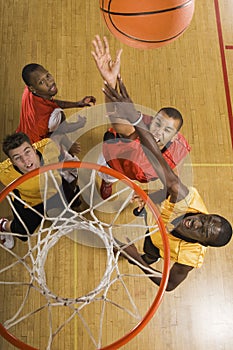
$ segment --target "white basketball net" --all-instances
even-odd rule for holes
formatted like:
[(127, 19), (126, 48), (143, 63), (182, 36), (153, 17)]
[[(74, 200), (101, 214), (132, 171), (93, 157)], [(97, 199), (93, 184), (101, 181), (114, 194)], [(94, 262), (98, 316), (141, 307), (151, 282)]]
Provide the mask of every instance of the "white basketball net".
[[(144, 310), (140, 305), (140, 295), (135, 289), (138, 283), (146, 284), (154, 289), (154, 296), (158, 288), (149, 281), (148, 276), (159, 275), (153, 269), (149, 269), (150, 275), (145, 275), (138, 267), (128, 263), (126, 259), (121, 259), (120, 254), (123, 248), (119, 246), (119, 240), (127, 243), (125, 236), (129, 237), (131, 243), (142, 245), (148, 227), (142, 218), (130, 217), (127, 222), (119, 222), (124, 214), (128, 207), (134, 190), (125, 183), (120, 181), (116, 192), (107, 200), (102, 200), (96, 187), (97, 170), (81, 169), (85, 174), (81, 189), (79, 193), (88, 205), (79, 212), (71, 209), (73, 201), (67, 205), (58, 186), (56, 187), (65, 207), (58, 213), (41, 215), (42, 221), (35, 233), (31, 237), (28, 233), (28, 242), (22, 242), (17, 239), (17, 245), (13, 250), (9, 250), (1, 244), (0, 287), (5, 303), (5, 309), (9, 308), (9, 312), (5, 312), (8, 320), (0, 320), (6, 330), (20, 339), (20, 330), (26, 321), (26, 327), (30, 327), (39, 317), (46, 325), (47, 334), (33, 339), (36, 331), (27, 333), (27, 344), (44, 349), (59, 348), (54, 345), (58, 336), (59, 343), (61, 338), (70, 337), (69, 332), (74, 332), (74, 342), (78, 342), (81, 333), (83, 338), (88, 337), (85, 343), (88, 347), (78, 343), (78, 348), (99, 349), (124, 336), (125, 329), (122, 325), (122, 335), (119, 331), (119, 324), (116, 324), (118, 331), (110, 337), (108, 330), (108, 320), (114, 312), (121, 315), (119, 319), (124, 320), (129, 324), (129, 328), (126, 332), (141, 321), (154, 299), (147, 302)], [(91, 254), (100, 254), (104, 268), (97, 286), (80, 295), (78, 282), (77, 295), (65, 297), (52, 290), (49, 285), (52, 278), (56, 278), (56, 269), (60, 266), (59, 259), (53, 262), (54, 268), (49, 267), (48, 273), (47, 259), (57, 244), (62, 250), (64, 237), (69, 237), (78, 252), (84, 244)], [(94, 279), (98, 267), (93, 267), (94, 271), (83, 266), (84, 279)], [(22, 201), (12, 192), (6, 197), (13, 211), (14, 209), (11, 197)], [(50, 170), (39, 176), (51, 177), (56, 182), (53, 171)], [(106, 209), (112, 206), (117, 208), (105, 214)], [(91, 244), (84, 241), (91, 234)], [(69, 280), (72, 285), (73, 274), (71, 274)], [(93, 319), (98, 319), (98, 325), (93, 323)], [(78, 255), (77, 264), (82, 264)], [(115, 315), (114, 320), (110, 321), (114, 329)], [(124, 297), (119, 299), (119, 291)], [(63, 316), (58, 318), (58, 310)], [(112, 251), (114, 247), (118, 248), (117, 252)], [(46, 199), (47, 188), (45, 189), (44, 195)], [(156, 225), (153, 232), (159, 229)], [(98, 248), (102, 245), (106, 250)], [(43, 338), (43, 344), (40, 343), (41, 339), (36, 338)], [(61, 264), (66, 267), (64, 260)], [(89, 314), (88, 308), (92, 308)]]

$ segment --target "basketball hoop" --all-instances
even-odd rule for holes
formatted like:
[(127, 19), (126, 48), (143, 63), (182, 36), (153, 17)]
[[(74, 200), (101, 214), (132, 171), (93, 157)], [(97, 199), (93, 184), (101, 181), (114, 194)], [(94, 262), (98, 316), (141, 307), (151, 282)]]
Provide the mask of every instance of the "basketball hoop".
[[(45, 213), (41, 223), (33, 235), (28, 234), (28, 240), (25, 244), (17, 241), (17, 245), (12, 251), (6, 248), (1, 243), (0, 248), (4, 257), (0, 258), (0, 295), (4, 295), (6, 299), (14, 289), (22, 289), (22, 297), (18, 298), (15, 307), (11, 301), (12, 310), (5, 312), (7, 320), (0, 320), (0, 333), (3, 338), (20, 349), (32, 350), (41, 349), (43, 345), (38, 345), (38, 339), (31, 345), (27, 345), (20, 337), (20, 327), (24, 327), (24, 322), (31, 324), (42, 318), (44, 323), (48, 320), (48, 333), (42, 337), (47, 337), (46, 344), (43, 348), (52, 349), (56, 338), (65, 337), (64, 329), (69, 326), (74, 333), (74, 341), (81, 337), (76, 334), (89, 337), (86, 343), (91, 344), (93, 349), (109, 350), (118, 349), (130, 341), (144, 328), (154, 315), (162, 300), (168, 280), (170, 259), (168, 242), (164, 225), (155, 205), (144, 191), (130, 179), (114, 170), (93, 163), (68, 161), (68, 162), (47, 165), (23, 175), (4, 189), (0, 194), (0, 202), (6, 199), (12, 207), (12, 197), (18, 199), (13, 190), (26, 181), (38, 176), (43, 178), (45, 183), (48, 176), (55, 184), (56, 180), (55, 172), (59, 169), (79, 168), (80, 192), (75, 195), (85, 199), (85, 208), (72, 209), (72, 204), (75, 198), (68, 204), (63, 200), (64, 205), (57, 214)], [(137, 265), (141, 264), (133, 260), (134, 265), (128, 264), (126, 259), (121, 260), (121, 251), (128, 245), (133, 244), (140, 245), (148, 228), (143, 219), (125, 215), (133, 192), (137, 193), (143, 200), (156, 219), (157, 224), (149, 230), (153, 232), (161, 231), (164, 247), (164, 261), (162, 270), (160, 286), (156, 288), (157, 294), (146, 311), (141, 308), (134, 299), (135, 290), (132, 285), (143, 278), (150, 283), (148, 276), (159, 275), (153, 269), (149, 269), (149, 274), (138, 273)], [(49, 285), (50, 278), (46, 265), (49, 254), (59, 243), (63, 247), (61, 241), (70, 237), (69, 244), (74, 246), (74, 252), (83, 249), (91, 250), (88, 254), (100, 254), (99, 260), (104, 267), (100, 275), (100, 281), (94, 286), (88, 286), (88, 290), (83, 291), (79, 283), (73, 297), (60, 295), (60, 291), (54, 291)], [(124, 318), (132, 320), (135, 324), (133, 328), (120, 335), (117, 340), (109, 338), (106, 325), (113, 312), (124, 314)], [(110, 198), (104, 201), (100, 197), (97, 184), (98, 172), (103, 172), (119, 179), (117, 189)], [(106, 251), (98, 248), (98, 244), (92, 244), (82, 241), (87, 232), (91, 232), (93, 241), (101, 242)], [(104, 207), (111, 204), (117, 202), (115, 213), (105, 214)], [(74, 276), (80, 256), (79, 252), (74, 258)], [(63, 307), (62, 320), (57, 323), (56, 314)], [(98, 326), (93, 325), (93, 315), (98, 319)], [(92, 280), (91, 272), (89, 269), (87, 280)], [(118, 300), (120, 293), (124, 294), (124, 300)], [(61, 199), (63, 195), (58, 186), (56, 186)], [(46, 187), (43, 191), (43, 198), (46, 198)], [(130, 238), (130, 243), (124, 241), (126, 236)], [(56, 270), (51, 274), (56, 278)], [(93, 279), (97, 270), (95, 265)], [(9, 265), (4, 265), (5, 261), (9, 261)], [(23, 269), (25, 273), (17, 273)], [(29, 298), (33, 298), (33, 302), (29, 302)], [(123, 240), (123, 245), (117, 244)], [(14, 232), (13, 236), (20, 236)], [(32, 343), (34, 339), (26, 341)], [(74, 278), (72, 274), (70, 280)], [(113, 250), (117, 247), (118, 251)]]

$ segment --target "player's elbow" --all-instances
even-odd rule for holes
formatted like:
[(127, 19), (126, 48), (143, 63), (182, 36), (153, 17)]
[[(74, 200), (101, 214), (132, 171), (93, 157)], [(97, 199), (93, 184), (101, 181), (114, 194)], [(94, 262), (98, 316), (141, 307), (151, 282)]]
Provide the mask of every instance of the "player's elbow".
[(181, 264), (175, 263), (171, 269), (168, 281), (166, 288), (166, 291), (169, 292), (175, 290), (187, 277), (189, 273), (193, 268), (192, 266), (188, 266)]

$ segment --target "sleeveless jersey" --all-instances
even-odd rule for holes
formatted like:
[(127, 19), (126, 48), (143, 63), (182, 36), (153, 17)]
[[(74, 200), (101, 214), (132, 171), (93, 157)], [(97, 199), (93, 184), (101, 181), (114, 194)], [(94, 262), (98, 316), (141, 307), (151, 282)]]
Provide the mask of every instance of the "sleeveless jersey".
[[(30, 206), (34, 206), (42, 202), (44, 198), (45, 181), (45, 177), (42, 175), (37, 175), (17, 186), (17, 190), (19, 191), (20, 198), (30, 205)], [(49, 139), (45, 139), (33, 145), (38, 152), (42, 154), (43, 163), (46, 164), (58, 162), (58, 159), (60, 152), (56, 144)], [(23, 175), (13, 166), (9, 158), (0, 163), (0, 180), (2, 184), (6, 186)], [(53, 196), (57, 191), (52, 178), (48, 175), (47, 192), (47, 199)], [(58, 171), (54, 171), (54, 175), (58, 184), (61, 185), (61, 177)]]
[[(162, 220), (165, 225), (167, 232), (167, 236), (169, 241), (170, 251), (170, 256), (172, 261), (182, 264), (198, 268), (202, 266), (207, 247), (204, 246), (198, 243), (187, 242), (181, 239), (174, 236), (170, 233), (174, 228), (172, 221), (183, 216), (188, 213), (201, 213), (208, 214), (206, 207), (202, 199), (197, 190), (193, 187), (189, 187), (189, 192), (187, 196), (182, 200), (176, 203), (171, 203), (168, 197), (161, 205), (160, 211)], [(160, 231), (156, 231), (158, 232), (151, 234), (151, 239), (154, 245), (159, 249), (161, 257), (164, 257), (164, 250), (162, 238)], [(148, 210), (147, 219), (147, 224), (151, 226), (150, 230), (153, 231), (153, 226), (156, 225), (155, 219), (150, 210)]]
[(48, 122), (51, 114), (54, 110), (59, 107), (55, 102), (51, 100), (47, 100), (35, 95), (29, 90), (27, 86), (26, 86), (23, 93), (22, 100), (20, 118), (20, 122), (16, 132), (23, 132), (28, 135), (32, 143), (34, 143), (48, 137), (49, 130), (48, 129)]
[[(108, 129), (108, 140), (104, 141), (103, 146), (103, 154), (106, 161), (109, 166), (132, 179), (144, 183), (157, 179), (158, 177), (153, 167), (143, 151), (139, 138), (132, 140), (124, 138), (117, 134), (113, 128)], [(169, 143), (162, 151), (163, 157), (173, 170), (190, 151), (190, 147), (187, 141), (182, 134), (178, 133), (174, 141)], [(152, 117), (144, 116), (143, 120), (146, 125), (150, 124)]]

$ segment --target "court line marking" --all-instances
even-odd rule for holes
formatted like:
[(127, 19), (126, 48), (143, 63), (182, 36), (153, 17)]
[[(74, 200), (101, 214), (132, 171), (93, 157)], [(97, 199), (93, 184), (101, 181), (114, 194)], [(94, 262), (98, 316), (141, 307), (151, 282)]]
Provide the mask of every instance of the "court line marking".
[(214, 0), (217, 29), (219, 41), (220, 51), (221, 60), (222, 64), (222, 68), (224, 83), (226, 99), (228, 114), (231, 138), (232, 144), (232, 148), (233, 146), (233, 117), (231, 101), (231, 97), (229, 85), (227, 67), (225, 54), (224, 47), (224, 43), (222, 31), (221, 18), (220, 13), (219, 4), (218, 0)]
[(194, 167), (233, 167), (233, 163), (191, 163), (190, 164), (186, 164), (182, 165), (187, 167), (189, 166)]
[[(74, 270), (74, 295), (76, 295), (77, 288), (78, 282), (78, 271), (77, 267), (78, 259), (78, 246), (76, 242), (74, 242), (74, 265), (75, 263)], [(78, 323), (77, 318), (75, 315), (74, 322), (74, 350), (78, 350)]]

